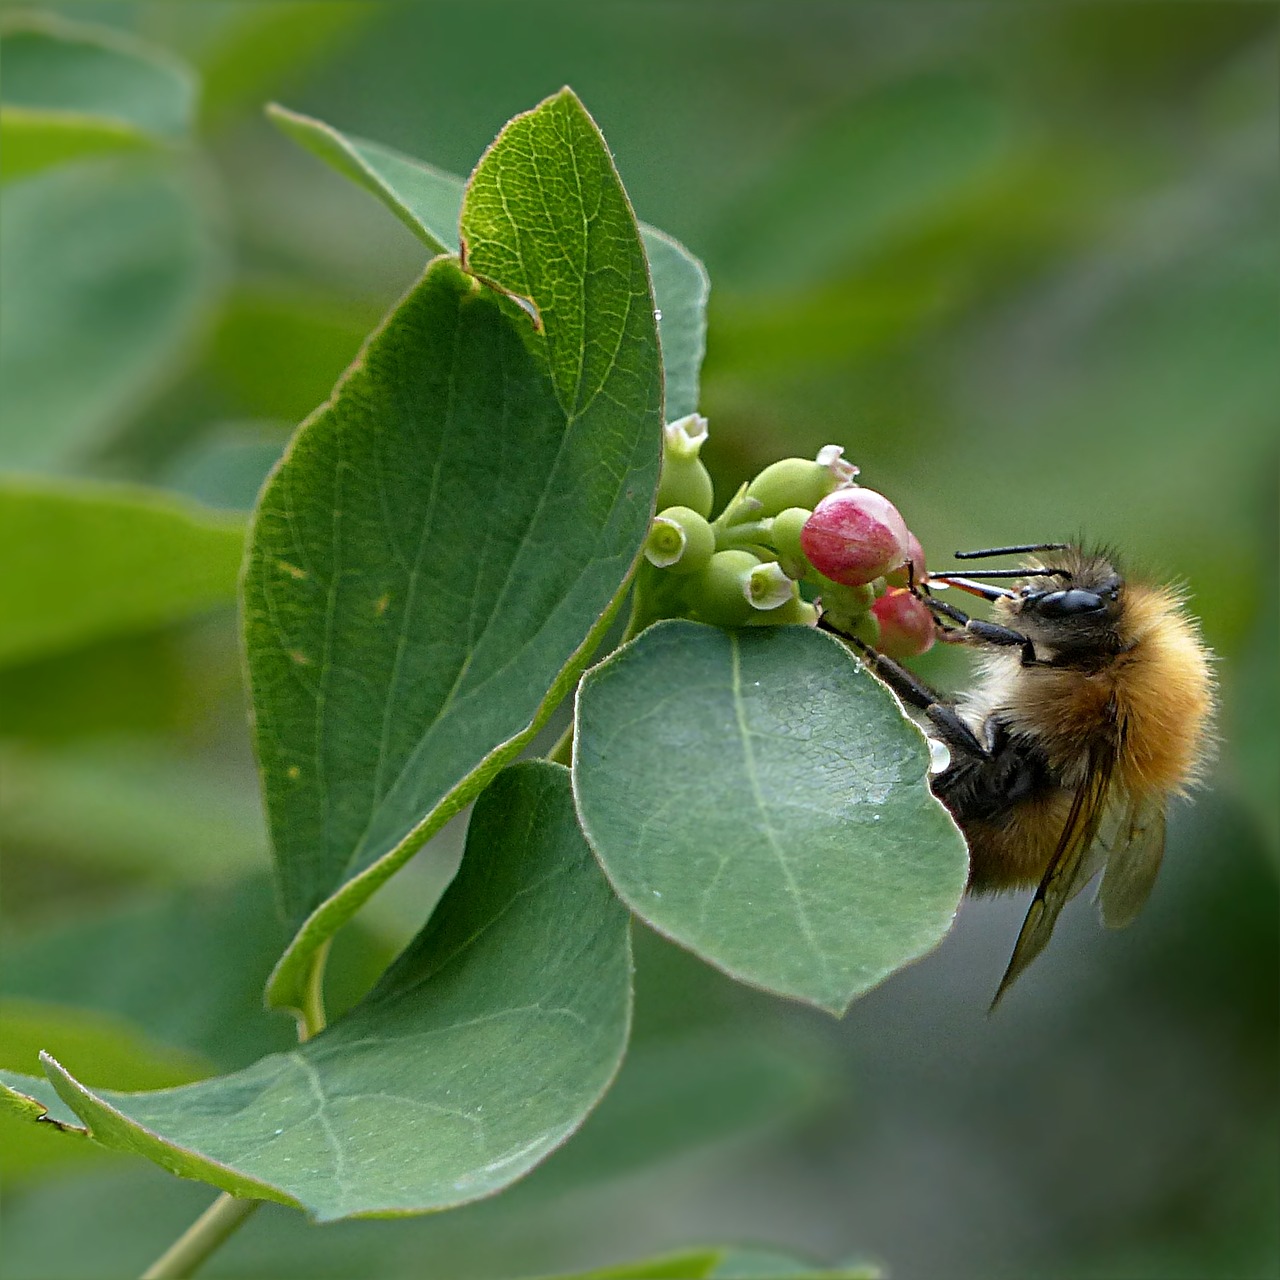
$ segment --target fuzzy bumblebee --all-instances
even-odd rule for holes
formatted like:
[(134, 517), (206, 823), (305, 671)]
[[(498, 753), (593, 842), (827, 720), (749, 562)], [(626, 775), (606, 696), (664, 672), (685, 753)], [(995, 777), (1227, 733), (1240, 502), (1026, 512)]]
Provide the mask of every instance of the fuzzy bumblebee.
[[(1178, 591), (1123, 578), (1111, 553), (1065, 544), (1043, 544), (960, 554), (956, 558), (975, 559), (1010, 553), (1054, 553), (1017, 569), (934, 575), (931, 579), (992, 601), (994, 621), (976, 620), (922, 588), (922, 598), (934, 614), (942, 640), (976, 647), (981, 671), (973, 689), (954, 699), (941, 697), (884, 655), (866, 652), (871, 667), (909, 704), (925, 714), (931, 732), (947, 745), (950, 762), (931, 779), (934, 792), (952, 813), (970, 845), (970, 892), (981, 894), (1036, 886), (1034, 897), (993, 1005), (1046, 946), (1063, 907), (1101, 870), (1098, 900), (1104, 924), (1120, 928), (1133, 920), (1147, 900), (1162, 861), (1167, 803), (1199, 782), (1213, 748), (1214, 683), (1211, 657)], [(1013, 590), (976, 579), (1020, 578)]]

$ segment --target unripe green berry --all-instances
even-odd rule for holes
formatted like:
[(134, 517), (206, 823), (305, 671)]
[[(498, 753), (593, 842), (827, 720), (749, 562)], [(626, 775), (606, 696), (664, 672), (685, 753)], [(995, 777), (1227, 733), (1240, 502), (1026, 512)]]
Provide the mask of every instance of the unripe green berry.
[(693, 577), (686, 594), (692, 612), (700, 620), (717, 625), (729, 627), (744, 625), (754, 611), (745, 589), (748, 576), (761, 563), (756, 557), (743, 550), (726, 550), (715, 553), (701, 572)]
[(704, 518), (710, 516), (714, 503), (714, 492), (711, 478), (699, 456), (700, 449), (708, 434), (706, 419), (696, 413), (668, 424), (664, 429), (663, 455), (657, 497), (658, 510), (673, 506), (687, 507)]
[(852, 481), (859, 469), (843, 459), (839, 446), (823, 446), (816, 459), (786, 458), (770, 464), (748, 484), (747, 494), (761, 503), (760, 516), (774, 516), (790, 507), (813, 508), (827, 495)]
[(690, 574), (703, 570), (715, 550), (715, 535), (710, 525), (702, 515), (685, 506), (673, 506), (663, 510), (655, 517), (643, 552), (651, 564), (677, 574)]

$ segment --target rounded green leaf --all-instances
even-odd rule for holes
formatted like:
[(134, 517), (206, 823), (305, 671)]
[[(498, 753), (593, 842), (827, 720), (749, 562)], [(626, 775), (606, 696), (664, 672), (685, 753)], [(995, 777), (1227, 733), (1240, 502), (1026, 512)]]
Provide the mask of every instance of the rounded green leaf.
[(833, 637), (800, 626), (732, 633), (677, 620), (653, 626), (584, 677), (578, 696), (574, 783), (582, 826), (616, 890), (632, 909), (655, 928), (740, 980), (841, 1014), (855, 997), (936, 945), (949, 927), (966, 883), (967, 854), (960, 832), (927, 787), (929, 755), (923, 738), (888, 691)]
[(566, 769), (532, 761), (500, 773), (475, 807), (461, 870), (424, 930), (360, 1005), (330, 1029), (290, 1052), (270, 1055), (241, 1072), (174, 1089), (134, 1095), (88, 1089), (46, 1055), (45, 1067), (59, 1095), (104, 1146), (142, 1154), (180, 1175), (199, 1178), (234, 1193), (296, 1204), (323, 1222), (352, 1215), (413, 1213), (454, 1206), (493, 1194), (527, 1172), (575, 1131), (612, 1081), (625, 1051), (632, 1005), (629, 916), (610, 890), (578, 828)]

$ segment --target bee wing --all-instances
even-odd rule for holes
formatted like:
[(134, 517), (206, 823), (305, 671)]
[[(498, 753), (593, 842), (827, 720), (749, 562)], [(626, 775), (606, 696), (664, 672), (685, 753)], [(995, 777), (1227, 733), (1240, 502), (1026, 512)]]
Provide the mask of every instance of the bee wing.
[(1108, 928), (1120, 928), (1129, 925), (1140, 911), (1148, 898), (1158, 873), (1164, 852), (1166, 821), (1164, 805), (1159, 799), (1145, 801), (1135, 800), (1130, 802), (1109, 849), (1105, 872), (1097, 896), (1103, 922)]
[(1062, 909), (1096, 871), (1099, 864), (1093, 848), (1107, 807), (1111, 784), (1112, 758), (1108, 752), (1094, 752), (1084, 780), (1077, 790), (1053, 856), (1032, 901), (1017, 940), (1012, 957), (991, 1004), (993, 1010), (1008, 989), (1042, 951), (1048, 942)]

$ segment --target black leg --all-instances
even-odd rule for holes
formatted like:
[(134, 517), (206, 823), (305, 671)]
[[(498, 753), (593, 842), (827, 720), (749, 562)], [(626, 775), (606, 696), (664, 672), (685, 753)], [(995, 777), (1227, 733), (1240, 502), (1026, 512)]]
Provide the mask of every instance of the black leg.
[(856, 649), (868, 667), (906, 703), (922, 711), (949, 747), (976, 758), (989, 759), (988, 752), (953, 707), (935, 691), (902, 666), (854, 637), (842, 637)]
[(930, 595), (925, 595), (924, 602), (935, 614), (935, 618), (940, 614), (957, 624), (957, 629), (949, 630), (941, 627), (943, 638), (953, 642), (977, 642), (1003, 647), (1021, 647), (1021, 664), (1025, 666), (1045, 666), (1051, 664), (1038, 658), (1032, 640), (1022, 633), (998, 624), (972, 618), (959, 609)]

